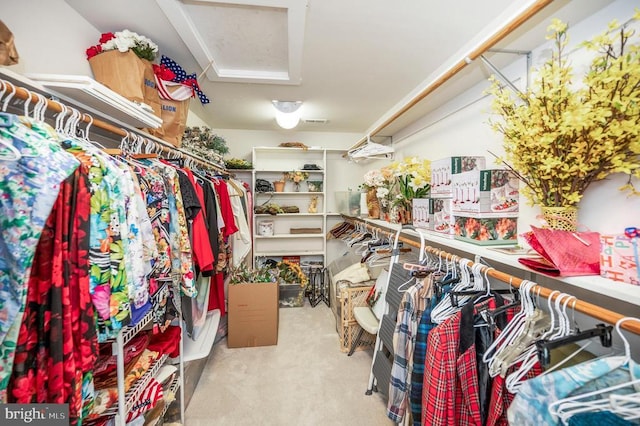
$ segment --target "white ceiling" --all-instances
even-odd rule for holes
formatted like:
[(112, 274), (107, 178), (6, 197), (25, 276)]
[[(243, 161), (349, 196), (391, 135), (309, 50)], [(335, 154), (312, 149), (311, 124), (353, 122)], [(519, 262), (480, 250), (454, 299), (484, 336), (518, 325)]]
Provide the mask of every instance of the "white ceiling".
[[(480, 33), (500, 24), (500, 18), (517, 3), (510, 0), (404, 0), (397, 2), (386, 0), (117, 0), (103, 1), (65, 0), (81, 15), (101, 32), (129, 29), (149, 37), (160, 46), (160, 52), (179, 62), (187, 72), (205, 73), (200, 80), (201, 88), (213, 101), (196, 111), (211, 127), (262, 130), (277, 130), (271, 100), (302, 100), (304, 104), (301, 110), (303, 119), (328, 119), (326, 124), (302, 123), (295, 130), (311, 131), (355, 132), (363, 135), (397, 104)], [(570, 22), (577, 22), (611, 2), (602, 0), (556, 0), (498, 46), (528, 50), (544, 42), (545, 29), (552, 17), (559, 17)], [(433, 94), (397, 122), (406, 125), (450, 97), (488, 76), (487, 69), (477, 64), (474, 70), (465, 70), (465, 78), (458, 78)]]

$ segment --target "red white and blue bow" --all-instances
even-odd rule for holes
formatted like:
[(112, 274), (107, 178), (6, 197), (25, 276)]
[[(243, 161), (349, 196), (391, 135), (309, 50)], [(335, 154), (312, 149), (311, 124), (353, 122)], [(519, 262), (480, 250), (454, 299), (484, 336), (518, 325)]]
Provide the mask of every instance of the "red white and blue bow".
[[(197, 81), (197, 75), (194, 73), (188, 75), (180, 65), (167, 56), (161, 55), (160, 65), (154, 65), (154, 71), (156, 78), (159, 93), (164, 99), (181, 100), (197, 95), (202, 104), (207, 104), (211, 102), (206, 95), (201, 90)], [(181, 84), (189, 87), (190, 91), (189, 96), (186, 96), (188, 92), (181, 91), (181, 94), (174, 91), (170, 92), (164, 83), (171, 82)]]

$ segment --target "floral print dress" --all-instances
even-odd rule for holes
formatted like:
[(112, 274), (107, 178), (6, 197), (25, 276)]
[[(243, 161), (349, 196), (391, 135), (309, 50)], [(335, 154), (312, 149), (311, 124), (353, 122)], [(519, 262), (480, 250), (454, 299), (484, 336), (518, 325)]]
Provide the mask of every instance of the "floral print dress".
[(16, 117), (8, 114), (0, 114), (0, 137), (4, 143), (12, 145), (23, 155), (17, 160), (0, 156), (0, 401), (7, 402), (7, 388), (13, 365), (16, 347), (26, 302), (27, 286), (39, 238), (59, 193), (61, 183), (76, 170), (79, 164), (75, 158), (64, 151), (60, 145), (45, 138), (20, 123)]

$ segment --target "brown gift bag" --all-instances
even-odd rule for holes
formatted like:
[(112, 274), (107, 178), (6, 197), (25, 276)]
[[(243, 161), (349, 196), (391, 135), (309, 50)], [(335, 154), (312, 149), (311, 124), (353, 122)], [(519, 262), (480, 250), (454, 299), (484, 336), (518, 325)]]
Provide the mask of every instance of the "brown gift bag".
[(161, 116), (163, 123), (160, 128), (150, 130), (151, 134), (155, 135), (177, 147), (181, 146), (182, 139), (188, 116), (190, 98), (182, 101), (167, 100), (160, 98), (161, 108)]
[[(134, 52), (130, 50), (124, 53), (117, 50), (110, 50), (99, 54), (89, 59), (89, 63), (93, 72), (95, 79), (115, 92), (132, 101), (137, 102), (145, 102), (145, 63)], [(150, 72), (153, 73), (152, 67)]]
[(161, 118), (161, 106), (160, 97), (157, 89), (155, 77), (152, 63), (147, 60), (142, 60), (144, 64), (144, 103), (150, 106), (153, 110), (154, 115)]

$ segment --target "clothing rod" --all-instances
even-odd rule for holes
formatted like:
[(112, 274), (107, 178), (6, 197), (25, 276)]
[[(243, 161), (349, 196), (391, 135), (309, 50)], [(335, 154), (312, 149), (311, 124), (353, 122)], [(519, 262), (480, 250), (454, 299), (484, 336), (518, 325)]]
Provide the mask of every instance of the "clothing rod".
[[(616, 322), (626, 316), (582, 300), (576, 299), (575, 305), (572, 301), (571, 306), (577, 311), (610, 324), (616, 324)], [(525, 280), (497, 270), (493, 268), (482, 265), (482, 272), (514, 287), (519, 288), (521, 283)], [(553, 301), (559, 296), (559, 292), (554, 294), (552, 290), (537, 284), (530, 290), (537, 295)], [(357, 222), (363, 224), (368, 228), (386, 234), (390, 237), (395, 237), (395, 233), (356, 218), (344, 217), (345, 221)], [(425, 250), (435, 255), (441, 256), (447, 260), (456, 261), (462, 259), (458, 256), (430, 246), (426, 246)], [(621, 328), (625, 329), (634, 333), (640, 335), (640, 323), (633, 321), (626, 321), (621, 324)], [(420, 249), (420, 242), (400, 235), (398, 240), (413, 247)], [(469, 261), (468, 266), (474, 265), (474, 261)]]
[(430, 83), (423, 89), (409, 100), (388, 118), (378, 125), (349, 149), (352, 150), (365, 144), (368, 137), (375, 136), (407, 112), (417, 104), (461, 71), (468, 65), (526, 22), (541, 10), (554, 1), (552, 0), (538, 0), (511, 20), (472, 50), (464, 57), (451, 66)]
[[(150, 140), (157, 144), (161, 151), (167, 153), (175, 153), (189, 158), (201, 166), (212, 169), (227, 175), (227, 171), (216, 165), (203, 160), (195, 156), (176, 147), (170, 145), (166, 142), (140, 131), (130, 131), (120, 128), (102, 120), (96, 118), (87, 113), (81, 113), (81, 121), (89, 125), (94, 126), (107, 131), (122, 138), (128, 136), (133, 132), (137, 133), (146, 140)], [(13, 94), (5, 92), (4, 96), (14, 96), (23, 100), (28, 100), (36, 105), (40, 100), (37, 94), (23, 87), (21, 87), (3, 79), (0, 79), (0, 83), (5, 87), (13, 88)], [(45, 98), (47, 110), (59, 113), (64, 110), (62, 102)]]

